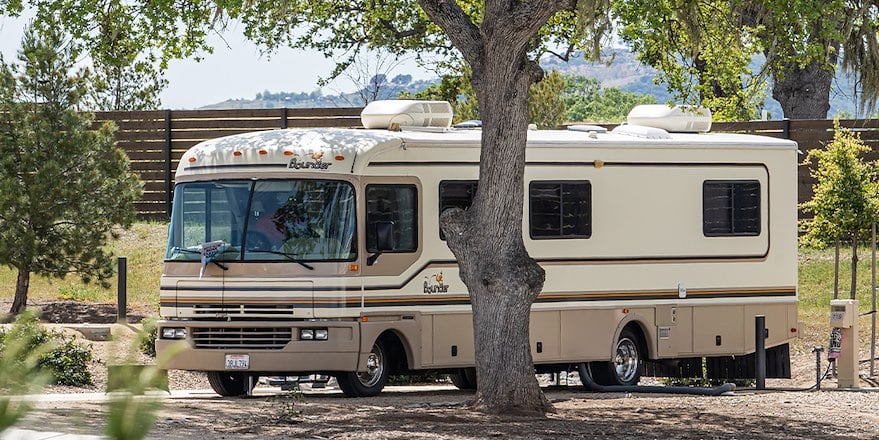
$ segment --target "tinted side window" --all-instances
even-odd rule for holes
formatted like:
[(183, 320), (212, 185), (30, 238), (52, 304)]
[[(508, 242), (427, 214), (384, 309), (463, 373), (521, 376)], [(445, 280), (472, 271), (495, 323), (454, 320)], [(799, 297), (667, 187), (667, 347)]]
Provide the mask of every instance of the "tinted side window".
[(375, 223), (380, 222), (389, 222), (393, 223), (394, 234), (395, 252), (414, 252), (417, 248), (417, 188), (413, 185), (367, 185), (366, 192), (366, 243), (367, 251), (376, 252), (376, 235)]
[[(441, 181), (439, 187), (439, 212), (440, 214), (447, 209), (454, 208), (466, 209), (470, 207), (476, 192), (478, 182), (474, 180), (468, 180), (464, 181)], [(446, 240), (442, 230), (440, 230), (440, 240)]]
[(761, 223), (760, 214), (760, 181), (704, 181), (703, 186), (703, 235), (708, 236), (755, 236), (760, 234)]
[(560, 238), (589, 238), (591, 234), (591, 183), (587, 181), (567, 181), (563, 182), (535, 181), (529, 184), (530, 210), (530, 237), (537, 239)]

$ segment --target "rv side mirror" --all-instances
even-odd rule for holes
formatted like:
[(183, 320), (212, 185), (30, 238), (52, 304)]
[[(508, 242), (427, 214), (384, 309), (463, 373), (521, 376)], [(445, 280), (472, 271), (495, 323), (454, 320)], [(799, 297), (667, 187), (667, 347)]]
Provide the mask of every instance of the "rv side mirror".
[(395, 249), (394, 236), (394, 222), (386, 221), (382, 221), (373, 223), (376, 238), (375, 245), (375, 253), (367, 258), (367, 266), (372, 266), (381, 254), (386, 251), (391, 251)]

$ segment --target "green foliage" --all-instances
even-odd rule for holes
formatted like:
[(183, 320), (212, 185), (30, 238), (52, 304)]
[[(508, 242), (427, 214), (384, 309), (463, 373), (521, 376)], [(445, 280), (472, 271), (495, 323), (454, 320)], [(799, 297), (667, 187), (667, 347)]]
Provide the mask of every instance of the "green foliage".
[(53, 333), (51, 337), (56, 341), (57, 346), (40, 358), (40, 366), (52, 372), (55, 384), (79, 387), (93, 384), (91, 373), (87, 368), (92, 359), (92, 354), (90, 348), (77, 342), (72, 338), (68, 338), (59, 333)]
[[(147, 394), (148, 390), (158, 387), (167, 387), (167, 380), (162, 371), (167, 362), (182, 350), (182, 345), (173, 346), (153, 365), (139, 366), (129, 369), (130, 374), (124, 374), (124, 368), (121, 375), (126, 378), (121, 384), (114, 384), (115, 391), (110, 396), (105, 433), (110, 439), (125, 440), (138, 440), (146, 438), (155, 423), (158, 411), (162, 408), (162, 401), (154, 395)], [(136, 349), (132, 347), (130, 353)]]
[(0, 433), (12, 426), (30, 410), (31, 404), (25, 400), (11, 397), (37, 392), (49, 381), (50, 377), (39, 365), (40, 358), (51, 349), (51, 341), (46, 340), (41, 332), (34, 313), (26, 312), (19, 316), (11, 328), (0, 332)]
[(836, 120), (833, 140), (823, 148), (809, 151), (802, 164), (812, 166), (817, 163), (817, 168), (812, 168), (811, 173), (816, 182), (813, 186), (813, 198), (800, 206), (805, 213), (813, 215), (811, 219), (805, 220), (800, 224), (805, 233), (800, 239), (803, 244), (815, 247), (823, 247), (846, 235), (868, 232), (879, 214), (879, 184), (876, 164), (872, 162), (865, 162), (862, 156), (870, 151), (869, 147), (861, 141), (858, 134), (840, 126)]
[(18, 352), (19, 358), (13, 362), (20, 364), (26, 364), (27, 358), (32, 353), (38, 353), (36, 368), (46, 373), (53, 383), (71, 386), (83, 386), (92, 384), (92, 376), (87, 367), (92, 359), (92, 354), (88, 346), (78, 343), (74, 338), (66, 336), (59, 332), (46, 330), (39, 322), (35, 314), (25, 313), (16, 320), (16, 327), (13, 331), (7, 332), (0, 330), (0, 351), (22, 334), (27, 336), (23, 338), (27, 342)]
[(565, 116), (566, 121), (613, 122), (619, 122), (624, 120), (629, 112), (634, 106), (644, 104), (656, 104), (655, 98), (651, 95), (644, 95), (623, 91), (617, 88), (603, 88), (598, 80), (577, 75), (564, 77), (565, 83), (562, 95), (565, 102), (566, 111)]
[(713, 0), (705, 2), (679, 2), (672, 0), (638, 0), (614, 3), (614, 13), (619, 21), (619, 32), (622, 39), (631, 45), (639, 60), (661, 71), (654, 81), (666, 83), (677, 99), (683, 103), (705, 106), (711, 109), (715, 120), (747, 120), (755, 118), (759, 110), (758, 105), (765, 96), (765, 75), (752, 73), (748, 66), (752, 57), (762, 49), (756, 39), (746, 33), (746, 12), (739, 3)]
[(58, 298), (63, 300), (74, 301), (100, 302), (102, 296), (100, 291), (92, 287), (84, 286), (64, 286), (58, 289)]
[(400, 93), (400, 99), (415, 99), (447, 101), (452, 105), (454, 118), (453, 123), (474, 119), (480, 119), (476, 95), (471, 84), (472, 70), (462, 61), (459, 60), (442, 64), (441, 69), (446, 72), (440, 78), (440, 82), (432, 85), (419, 92), (413, 93)]
[(560, 127), (565, 117), (565, 102), (562, 98), (562, 91), (566, 82), (563, 77), (558, 71), (555, 70), (544, 76), (543, 80), (531, 86), (529, 94), (529, 104), (528, 113), (529, 121), (537, 125), (538, 129), (554, 129)]
[(155, 344), (157, 337), (157, 319), (153, 317), (146, 317), (141, 322), (142, 326), (142, 330), (139, 334), (139, 347), (140, 351), (149, 356), (154, 357), (156, 356), (156, 351)]
[[(126, 154), (115, 146), (114, 127), (108, 124), (92, 130), (93, 116), (77, 111), (89, 89), (87, 74), (73, 71), (75, 58), (56, 27), (45, 25), (28, 27), (18, 56), (19, 65), (0, 64), (0, 112), (8, 115), (0, 123), (0, 213), (0, 264), (17, 269), (20, 277), (34, 273), (59, 279), (71, 273), (78, 274), (86, 283), (95, 280), (105, 283), (114, 274), (111, 257), (104, 248), (116, 224), (128, 228), (135, 218), (134, 203), (142, 193), (136, 175), (130, 171)], [(16, 298), (23, 307), (27, 295), (27, 282), (17, 287)]]

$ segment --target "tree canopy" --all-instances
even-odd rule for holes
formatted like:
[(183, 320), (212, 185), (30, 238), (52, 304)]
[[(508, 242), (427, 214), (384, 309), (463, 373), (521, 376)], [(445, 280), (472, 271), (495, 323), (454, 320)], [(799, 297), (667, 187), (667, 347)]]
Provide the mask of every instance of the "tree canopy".
[(86, 283), (94, 279), (104, 282), (113, 275), (113, 265), (104, 246), (116, 225), (129, 226), (135, 218), (134, 202), (140, 195), (140, 185), (135, 175), (130, 171), (125, 153), (115, 147), (114, 127), (107, 123), (94, 130), (92, 115), (78, 112), (89, 89), (86, 73), (74, 71), (72, 52), (57, 27), (33, 25), (26, 32), (16, 65), (0, 62), (0, 113), (5, 115), (0, 121), (0, 263), (18, 270), (18, 279), (11, 313), (19, 313), (25, 306), (31, 273), (60, 278), (72, 273), (78, 274)]

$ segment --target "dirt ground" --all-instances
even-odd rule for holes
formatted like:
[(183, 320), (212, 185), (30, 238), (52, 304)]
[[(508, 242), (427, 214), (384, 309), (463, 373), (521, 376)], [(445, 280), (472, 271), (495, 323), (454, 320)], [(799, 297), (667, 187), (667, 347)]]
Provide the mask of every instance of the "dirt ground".
[[(447, 387), (428, 391), (405, 391), (390, 389), (375, 398), (349, 399), (338, 393), (305, 394), (299, 398), (286, 394), (246, 398), (221, 398), (208, 395), (167, 400), (150, 437), (158, 439), (198, 438), (205, 439), (259, 438), (410, 439), (526, 438), (531, 439), (583, 438), (777, 439), (782, 438), (879, 438), (879, 394), (864, 392), (736, 392), (733, 396), (708, 397), (612, 393), (608, 394), (587, 393), (573, 387), (547, 387), (547, 395), (554, 403), (556, 412), (541, 418), (529, 418), (481, 415), (468, 411), (465, 404), (473, 395)], [(101, 434), (106, 404), (93, 402), (43, 402), (18, 426), (22, 428), (83, 434)]]
[[(461, 439), (476, 438), (681, 438), (686, 439), (879, 438), (879, 393), (876, 389), (860, 391), (838, 391), (833, 378), (822, 383), (824, 391), (790, 391), (795, 388), (806, 389), (815, 383), (814, 355), (808, 352), (812, 345), (823, 343), (824, 334), (817, 330), (809, 332), (792, 347), (792, 380), (767, 380), (769, 391), (738, 390), (729, 396), (709, 397), (664, 394), (590, 393), (577, 386), (548, 386), (544, 389), (557, 411), (541, 418), (481, 415), (467, 410), (467, 404), (474, 394), (457, 390), (447, 383), (428, 387), (391, 387), (375, 398), (348, 399), (335, 389), (308, 391), (298, 394), (258, 386), (255, 398), (220, 398), (209, 391), (206, 379), (198, 374), (171, 372), (171, 390), (204, 389), (184, 397), (162, 397), (164, 404), (150, 438), (163, 439), (198, 438), (202, 440), (252, 438), (412, 439), (417, 438)], [(103, 392), (106, 382), (106, 365), (130, 355), (129, 346), (137, 327), (133, 325), (114, 325), (112, 342), (91, 342), (95, 356), (92, 367), (97, 384), (89, 388), (48, 387), (46, 393), (61, 393), (35, 403), (34, 410), (18, 424), (18, 428), (79, 434), (102, 434), (107, 407)], [(869, 389), (875, 383), (863, 379), (860, 386)]]

